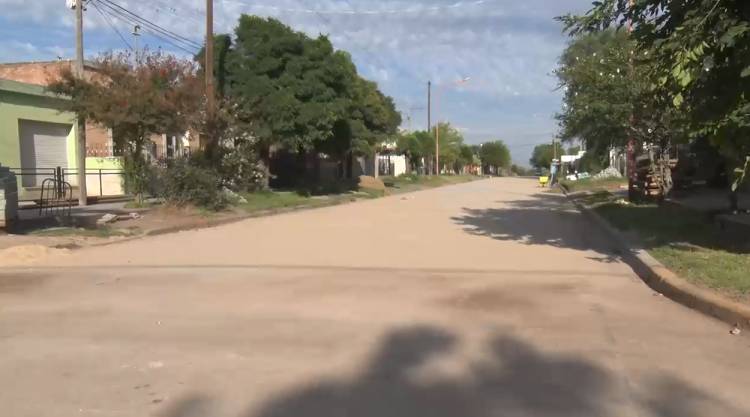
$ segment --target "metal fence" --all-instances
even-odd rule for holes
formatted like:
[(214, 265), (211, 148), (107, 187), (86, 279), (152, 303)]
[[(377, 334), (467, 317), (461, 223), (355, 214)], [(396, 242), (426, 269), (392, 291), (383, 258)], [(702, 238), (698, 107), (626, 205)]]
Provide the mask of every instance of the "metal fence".
[[(41, 193), (46, 180), (51, 180), (70, 184), (72, 189), (77, 188), (78, 182), (78, 169), (70, 168), (54, 167), (56, 168), (10, 168), (9, 170), (20, 179), (22, 189), (19, 189), (19, 201), (34, 201), (39, 202), (42, 198)], [(122, 189), (121, 181), (123, 173), (122, 169), (86, 169), (87, 189), (88, 196), (123, 195), (121, 191), (117, 193), (105, 193), (105, 186), (110, 189), (115, 188)], [(73, 199), (71, 191), (69, 198)], [(117, 184), (117, 187), (113, 187), (112, 184)], [(109, 179), (110, 184), (106, 184)]]

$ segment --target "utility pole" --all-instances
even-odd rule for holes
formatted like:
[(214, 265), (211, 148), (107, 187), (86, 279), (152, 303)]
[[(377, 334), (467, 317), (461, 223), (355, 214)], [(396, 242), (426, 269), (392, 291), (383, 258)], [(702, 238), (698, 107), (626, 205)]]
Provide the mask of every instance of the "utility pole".
[(427, 98), (427, 131), (430, 132), (431, 130), (431, 81), (428, 81)]
[[(76, 144), (77, 172), (77, 179), (79, 191), (79, 206), (87, 206), (86, 171), (86, 123), (84, 118), (80, 116), (77, 119), (77, 140)], [(76, 0), (76, 59), (75, 68), (76, 76), (80, 78), (85, 78), (83, 43), (83, 0)]]
[(557, 139), (555, 138), (552, 139), (553, 155), (553, 161), (557, 159), (557, 150), (556, 143)]
[(435, 128), (435, 175), (440, 175), (439, 162), (439, 120)]
[(205, 76), (207, 107), (207, 115), (212, 116), (214, 112), (214, 101), (215, 97), (214, 88), (214, 73), (213, 69), (214, 63), (214, 50), (213, 27), (213, 0), (206, 0), (206, 32), (205, 59)]
[[(431, 133), (432, 128), (431, 119), (431, 81), (428, 81), (428, 95), (427, 118), (427, 133)], [(434, 168), (435, 175), (439, 175), (438, 160), (438, 151), (437, 126), (435, 132), (436, 138), (436, 142), (435, 165), (435, 170)]]

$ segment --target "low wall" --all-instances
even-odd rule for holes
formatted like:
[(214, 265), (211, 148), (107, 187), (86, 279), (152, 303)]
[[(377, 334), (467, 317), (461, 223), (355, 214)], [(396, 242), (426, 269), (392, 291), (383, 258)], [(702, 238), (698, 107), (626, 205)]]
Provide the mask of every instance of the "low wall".
[(117, 196), (124, 195), (123, 180), (122, 174), (120, 173), (123, 167), (121, 157), (86, 157), (86, 177), (87, 193), (89, 197), (104, 196)]

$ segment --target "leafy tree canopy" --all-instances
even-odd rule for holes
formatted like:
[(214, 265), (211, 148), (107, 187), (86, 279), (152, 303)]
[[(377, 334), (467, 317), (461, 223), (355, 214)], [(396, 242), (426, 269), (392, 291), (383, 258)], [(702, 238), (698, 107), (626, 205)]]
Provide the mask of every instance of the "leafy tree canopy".
[(221, 52), (215, 64), (217, 83), (235, 105), (235, 110), (250, 128), (261, 144), (267, 146), (274, 144), (293, 149), (315, 149), (340, 157), (349, 151), (360, 154), (371, 152), (374, 145), (396, 134), (401, 118), (391, 98), (379, 91), (376, 84), (360, 78), (347, 52), (335, 50), (327, 37), (323, 36), (313, 39), (302, 33), (293, 30), (276, 19), (242, 15), (235, 31), (235, 40), (227, 46), (228, 35), (216, 37)]
[(530, 159), (529, 162), (534, 168), (549, 169), (553, 159), (556, 154), (558, 158), (565, 153), (561, 143), (556, 141), (554, 145), (550, 144), (542, 144), (535, 146)]
[(627, 0), (599, 0), (588, 13), (582, 16), (567, 15), (560, 18), (572, 34), (593, 33), (632, 22), (633, 38), (639, 54), (650, 53), (651, 80), (655, 80), (655, 88), (670, 99), (670, 103), (687, 117), (689, 132), (694, 137), (708, 137), (721, 153), (737, 166), (742, 165), (750, 150), (750, 2), (743, 0), (695, 0), (688, 3), (681, 0), (639, 0), (632, 4)]
[(655, 143), (682, 142), (686, 140), (682, 130), (684, 123), (667, 98), (655, 86), (652, 62), (647, 52), (638, 55), (634, 53), (636, 46), (624, 30), (608, 29), (601, 32), (577, 35), (562, 54), (556, 74), (564, 91), (564, 110), (556, 116), (561, 126), (560, 137), (567, 142), (578, 138), (585, 142), (589, 151), (601, 155), (611, 146), (624, 146), (631, 139), (641, 143), (648, 142)]
[(49, 85), (49, 91), (72, 98), (66, 102), (67, 109), (96, 123), (113, 129), (117, 146), (133, 151), (134, 155), (138, 155), (149, 135), (176, 132), (184, 132), (194, 125), (196, 118), (200, 113), (203, 101), (202, 81), (196, 74), (194, 64), (160, 52), (145, 51), (139, 55), (137, 61), (130, 53), (106, 54), (95, 60), (96, 74), (92, 77), (78, 78), (70, 68), (63, 69), (58, 80)]
[(496, 140), (489, 142), (483, 143), (480, 149), (480, 157), (483, 165), (490, 166), (497, 168), (510, 168), (511, 164), (511, 157), (509, 149), (502, 140)]

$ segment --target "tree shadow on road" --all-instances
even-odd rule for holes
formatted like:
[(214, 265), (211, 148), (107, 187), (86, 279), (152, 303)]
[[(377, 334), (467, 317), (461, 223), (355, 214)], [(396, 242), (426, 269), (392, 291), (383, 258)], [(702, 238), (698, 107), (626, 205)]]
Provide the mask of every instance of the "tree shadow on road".
[[(365, 365), (361, 373), (351, 378), (314, 380), (282, 394), (262, 405), (248, 410), (241, 417), (414, 417), (418, 416), (445, 417), (557, 416), (572, 417), (619, 415), (640, 415), (658, 417), (690, 417), (709, 416), (738, 417), (746, 413), (674, 377), (652, 374), (632, 384), (622, 375), (617, 375), (588, 360), (578, 356), (544, 353), (531, 344), (509, 335), (497, 335), (486, 344), (487, 356), (466, 362), (466, 371), (459, 376), (430, 373), (441, 360), (452, 355), (460, 343), (456, 336), (435, 327), (413, 327), (394, 331), (385, 337), (378, 351)], [(189, 396), (173, 404), (162, 417), (217, 416), (210, 411), (211, 400), (201, 396)]]
[(503, 208), (476, 209), (464, 208), (463, 214), (452, 218), (454, 222), (462, 226), (466, 232), (474, 235), (489, 237), (496, 240), (515, 241), (531, 245), (544, 245), (581, 250), (592, 250), (602, 255), (593, 259), (604, 262), (612, 262), (619, 259), (618, 251), (612, 243), (602, 237), (599, 231), (595, 228), (561, 195), (545, 193), (537, 193), (529, 199), (498, 202), (503, 204)]

